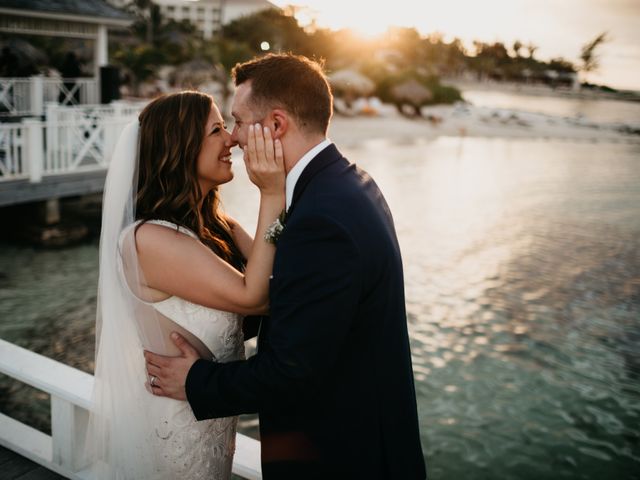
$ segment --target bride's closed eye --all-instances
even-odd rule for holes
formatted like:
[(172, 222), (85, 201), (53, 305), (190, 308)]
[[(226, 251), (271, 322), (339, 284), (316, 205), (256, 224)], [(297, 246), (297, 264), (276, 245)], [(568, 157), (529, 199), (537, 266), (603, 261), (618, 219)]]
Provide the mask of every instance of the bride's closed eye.
[(224, 125), (216, 124), (210, 133), (210, 135), (216, 134), (221, 132), (223, 130), (221, 129), (226, 129), (226, 125)]

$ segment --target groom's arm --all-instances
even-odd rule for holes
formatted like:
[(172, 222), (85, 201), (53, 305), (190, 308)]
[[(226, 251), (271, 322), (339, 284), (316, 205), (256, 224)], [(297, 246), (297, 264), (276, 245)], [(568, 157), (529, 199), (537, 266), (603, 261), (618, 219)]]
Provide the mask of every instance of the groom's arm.
[(246, 341), (252, 338), (257, 337), (260, 327), (261, 323), (267, 316), (252, 315), (246, 316), (243, 320), (243, 336), (245, 341)]
[(191, 368), (186, 379), (186, 394), (196, 417), (200, 419), (222, 417), (254, 412), (267, 408), (284, 408), (302, 395), (312, 392), (331, 368), (343, 348), (356, 311), (361, 289), (361, 267), (357, 247), (345, 229), (330, 219), (318, 216), (288, 225), (286, 234), (282, 236), (279, 247), (286, 251), (286, 258), (279, 259), (278, 276), (272, 280), (271, 319), (267, 342), (261, 342), (258, 354), (247, 360), (221, 364), (199, 359)]

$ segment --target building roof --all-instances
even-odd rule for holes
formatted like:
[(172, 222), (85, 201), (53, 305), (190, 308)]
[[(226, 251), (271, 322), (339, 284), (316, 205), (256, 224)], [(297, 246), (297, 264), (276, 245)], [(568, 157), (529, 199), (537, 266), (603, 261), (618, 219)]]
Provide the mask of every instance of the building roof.
[(0, 0), (0, 8), (4, 9), (25, 10), (29, 13), (46, 13), (87, 17), (128, 21), (133, 19), (127, 13), (109, 4), (102, 0)]

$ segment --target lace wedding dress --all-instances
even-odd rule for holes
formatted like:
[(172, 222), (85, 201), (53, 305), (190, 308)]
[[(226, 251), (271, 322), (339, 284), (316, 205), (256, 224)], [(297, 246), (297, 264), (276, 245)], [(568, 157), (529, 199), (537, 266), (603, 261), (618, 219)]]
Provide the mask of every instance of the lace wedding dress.
[[(225, 480), (230, 478), (235, 445), (237, 417), (222, 418), (202, 421), (196, 421), (188, 402), (156, 397), (149, 405), (151, 416), (157, 418), (156, 429), (147, 436), (159, 454), (161, 464), (156, 465), (158, 478), (177, 479), (194, 479)], [(241, 315), (209, 308), (195, 304), (178, 297), (172, 296), (162, 301), (149, 303), (156, 310), (189, 331), (201, 340), (213, 354), (217, 362), (223, 363), (236, 360), (244, 359), (244, 347)], [(146, 222), (168, 227), (197, 239), (193, 232), (169, 222), (158, 220)], [(127, 284), (120, 267), (121, 280)], [(139, 387), (144, 388), (141, 381)]]

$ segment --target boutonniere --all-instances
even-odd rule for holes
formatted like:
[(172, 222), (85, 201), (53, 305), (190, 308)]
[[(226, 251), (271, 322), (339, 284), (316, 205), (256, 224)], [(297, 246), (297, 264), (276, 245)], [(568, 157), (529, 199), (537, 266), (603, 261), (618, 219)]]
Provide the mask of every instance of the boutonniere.
[(279, 216), (267, 229), (264, 236), (264, 240), (269, 243), (276, 245), (278, 240), (280, 236), (284, 230), (286, 224), (287, 216), (287, 211), (283, 209)]

